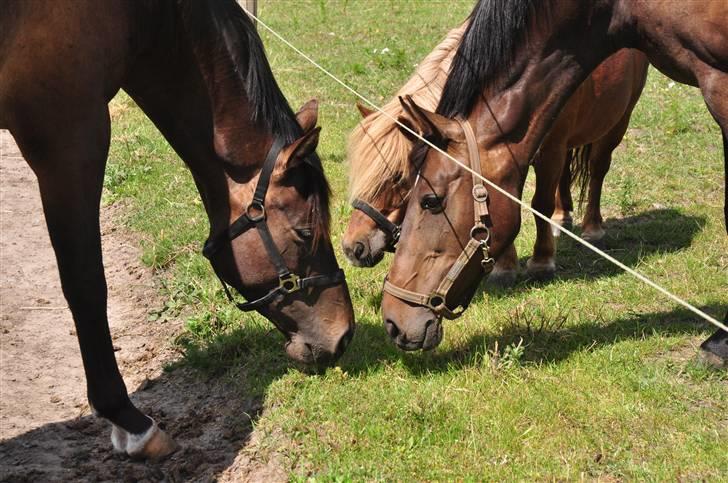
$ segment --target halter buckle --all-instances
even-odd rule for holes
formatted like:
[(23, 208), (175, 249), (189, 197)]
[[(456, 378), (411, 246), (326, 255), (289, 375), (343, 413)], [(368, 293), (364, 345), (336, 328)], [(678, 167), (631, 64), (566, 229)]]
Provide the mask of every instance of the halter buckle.
[(488, 197), (488, 192), (485, 186), (479, 183), (474, 185), (472, 189), (472, 195), (476, 202), (485, 202)]
[[(246, 207), (246, 216), (251, 222), (256, 223), (262, 221), (266, 215), (265, 208), (262, 202), (254, 200)], [(257, 211), (258, 213), (254, 215), (252, 211)]]
[(300, 277), (292, 273), (287, 274), (279, 277), (279, 287), (285, 294), (289, 294), (297, 291), (301, 289)]
[(401, 233), (401, 226), (397, 225), (392, 229), (391, 233), (392, 245), (396, 245), (398, 243)]

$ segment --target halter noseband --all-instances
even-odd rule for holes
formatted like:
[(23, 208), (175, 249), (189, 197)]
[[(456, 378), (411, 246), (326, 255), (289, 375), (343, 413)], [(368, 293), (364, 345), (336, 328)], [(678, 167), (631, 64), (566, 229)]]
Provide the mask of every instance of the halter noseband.
[(382, 230), (385, 234), (387, 243), (384, 249), (385, 251), (394, 252), (400, 236), (400, 226), (392, 222), (381, 212), (366, 202), (358, 198), (352, 202), (353, 209), (354, 208), (361, 211), (368, 216), (374, 221), (378, 228)]
[(273, 239), (266, 221), (265, 199), (274, 167), (279, 154), (285, 145), (285, 141), (281, 138), (276, 138), (268, 152), (261, 171), (253, 198), (243, 214), (238, 218), (225, 230), (209, 238), (205, 243), (202, 253), (209, 260), (225, 243), (229, 243), (249, 229), (257, 228), (266, 251), (277, 271), (279, 281), (278, 286), (272, 289), (265, 295), (255, 300), (242, 303), (235, 301), (226, 283), (218, 276), (229, 300), (235, 303), (240, 310), (245, 311), (255, 310), (270, 303), (277, 295), (287, 295), (311, 287), (321, 287), (339, 284), (345, 280), (344, 271), (339, 268), (333, 274), (302, 277), (289, 271), (282, 256)]
[(472, 127), (468, 121), (463, 119), (456, 119), (463, 129), (468, 150), (473, 184), (472, 192), (474, 207), (474, 224), (470, 231), (470, 239), (448, 272), (435, 290), (429, 294), (424, 294), (404, 289), (393, 284), (385, 278), (383, 290), (397, 298), (411, 303), (429, 308), (437, 315), (451, 320), (460, 317), (468, 304), (462, 304), (454, 308), (447, 307), (447, 298), (450, 290), (473, 259), (482, 256), (480, 263), (485, 275), (493, 270), (495, 262), (490, 256), (489, 251), (490, 232), (487, 224), (490, 224), (487, 200), (488, 193), (479, 176), (482, 176), (480, 154)]

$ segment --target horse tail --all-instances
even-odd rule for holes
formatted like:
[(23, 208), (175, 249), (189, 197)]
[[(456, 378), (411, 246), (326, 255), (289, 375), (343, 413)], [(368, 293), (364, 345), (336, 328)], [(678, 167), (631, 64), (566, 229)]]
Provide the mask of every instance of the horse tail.
[(590, 165), (590, 157), (593, 144), (589, 143), (569, 150), (567, 154), (567, 164), (570, 168), (570, 186), (577, 186), (579, 191), (578, 204), (582, 205), (587, 195), (589, 180), (591, 176)]

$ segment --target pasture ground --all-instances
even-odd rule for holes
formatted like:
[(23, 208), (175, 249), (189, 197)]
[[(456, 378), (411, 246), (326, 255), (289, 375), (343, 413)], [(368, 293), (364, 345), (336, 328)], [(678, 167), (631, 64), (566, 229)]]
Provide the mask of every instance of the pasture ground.
[[(380, 286), (390, 258), (370, 271), (350, 267), (338, 251), (349, 282), (358, 324), (355, 338), (338, 366), (317, 377), (300, 373), (285, 359), (281, 337), (263, 317), (239, 313), (229, 304), (200, 249), (207, 232), (207, 221), (190, 175), (168, 145), (127, 96), (121, 93), (112, 103), (113, 139), (106, 181), (105, 204), (126, 206), (121, 222), (141, 237), (142, 260), (159, 276), (162, 301), (139, 324), (160, 324), (183, 318), (186, 325), (173, 342), (181, 355), (167, 367), (169, 375), (185, 371), (226, 389), (226, 405), (251, 400), (260, 407), (251, 418), (231, 418), (225, 422), (242, 454), (275, 465), (293, 479), (484, 479), (721, 480), (728, 472), (728, 374), (705, 367), (694, 356), (698, 345), (713, 329), (604, 261), (564, 240), (559, 244), (558, 276), (548, 284), (522, 280), (512, 289), (500, 290), (484, 286), (464, 318), (446, 324), (443, 344), (431, 353), (402, 354), (388, 340), (379, 318)], [(728, 309), (728, 244), (722, 219), (723, 175), (720, 136), (696, 89), (675, 84), (653, 69), (625, 140), (617, 151), (605, 188), (604, 211), (607, 221), (606, 251), (720, 319)], [(262, 1), (258, 12), (265, 21), (333, 72), (374, 100), (385, 101), (409, 77), (416, 63), (468, 14), (473, 2), (367, 1)], [(345, 138), (358, 120), (354, 98), (279, 42), (262, 32), (273, 71), (294, 109), (313, 96), (320, 100), (319, 124), (324, 128), (319, 150), (335, 195), (332, 203), (334, 247), (339, 248), (350, 210), (346, 194)], [(517, 246), (524, 264), (535, 235), (530, 215), (526, 215)], [(183, 395), (169, 390), (159, 410)], [(232, 478), (246, 463), (239, 459), (225, 473)], [(533, 183), (530, 177), (524, 199), (530, 199)]]

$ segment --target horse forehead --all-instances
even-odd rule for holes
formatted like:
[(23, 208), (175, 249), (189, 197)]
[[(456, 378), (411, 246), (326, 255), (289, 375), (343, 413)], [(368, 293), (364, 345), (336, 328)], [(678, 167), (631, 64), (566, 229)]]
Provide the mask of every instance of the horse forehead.
[(463, 169), (448, 156), (451, 156), (466, 165), (469, 165), (469, 160), (466, 153), (459, 149), (452, 149), (448, 147), (447, 156), (438, 151), (432, 149), (425, 160), (425, 163), (422, 170), (422, 176), (428, 179), (432, 184), (443, 185), (447, 185), (468, 173)]

